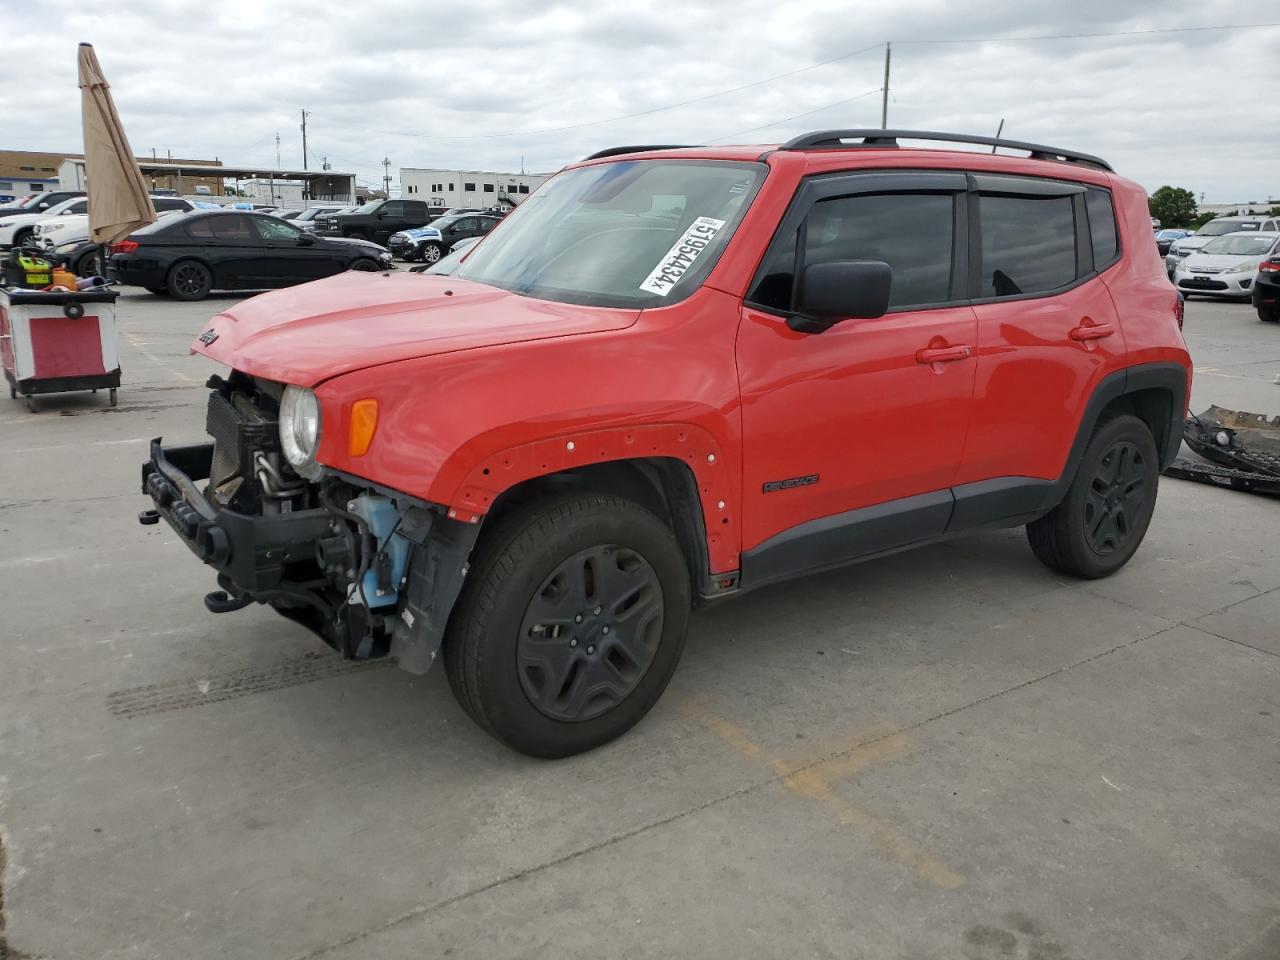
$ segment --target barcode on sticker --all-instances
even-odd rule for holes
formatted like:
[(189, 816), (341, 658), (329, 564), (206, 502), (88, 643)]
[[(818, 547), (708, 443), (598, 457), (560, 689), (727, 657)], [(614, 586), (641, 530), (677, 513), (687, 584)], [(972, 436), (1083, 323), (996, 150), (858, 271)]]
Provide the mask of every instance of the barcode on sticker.
[(725, 223), (724, 220), (707, 217), (698, 217), (664, 256), (655, 268), (640, 285), (641, 290), (665, 297), (691, 268), (698, 257), (709, 246)]

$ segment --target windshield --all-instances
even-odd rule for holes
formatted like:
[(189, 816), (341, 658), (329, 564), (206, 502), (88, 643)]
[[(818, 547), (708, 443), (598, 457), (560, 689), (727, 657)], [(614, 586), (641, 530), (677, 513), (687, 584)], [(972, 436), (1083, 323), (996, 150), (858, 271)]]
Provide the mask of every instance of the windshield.
[(1215, 255), (1260, 256), (1269, 252), (1275, 240), (1274, 235), (1268, 236), (1247, 236), (1229, 235), (1210, 241), (1201, 249), (1201, 253)]
[(1260, 222), (1241, 222), (1211, 221), (1198, 231), (1198, 236), (1219, 236), (1233, 232), (1242, 231), (1257, 231), (1260, 227)]
[(631, 160), (580, 167), (555, 176), (524, 201), (462, 265), (457, 276), (541, 299), (611, 307), (655, 307), (678, 301), (696, 290), (718, 259), (766, 173), (764, 164), (697, 160)]

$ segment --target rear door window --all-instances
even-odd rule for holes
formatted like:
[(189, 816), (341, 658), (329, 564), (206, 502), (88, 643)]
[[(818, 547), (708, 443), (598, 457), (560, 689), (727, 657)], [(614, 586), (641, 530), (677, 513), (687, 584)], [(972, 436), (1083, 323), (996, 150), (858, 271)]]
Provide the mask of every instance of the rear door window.
[(208, 239), (213, 237), (211, 222), (211, 218), (200, 219), (186, 225), (186, 233), (191, 237), (197, 239)]
[(1073, 202), (1071, 196), (1021, 196), (981, 193), (979, 201), (981, 232), (981, 284), (978, 295), (982, 298), (1004, 298), (1048, 293), (1073, 283), (1077, 276), (1075, 225)]
[(214, 237), (226, 241), (247, 243), (256, 240), (247, 217), (236, 215), (212, 217), (209, 221)]

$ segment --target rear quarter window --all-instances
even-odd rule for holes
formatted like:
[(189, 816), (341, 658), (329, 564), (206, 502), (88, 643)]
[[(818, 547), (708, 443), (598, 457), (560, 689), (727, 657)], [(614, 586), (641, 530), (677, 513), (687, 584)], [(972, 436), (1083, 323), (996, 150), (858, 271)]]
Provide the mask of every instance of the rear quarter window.
[(1103, 270), (1118, 258), (1119, 248), (1113, 202), (1109, 191), (1091, 187), (1086, 190), (1085, 201), (1095, 269), (1099, 271)]

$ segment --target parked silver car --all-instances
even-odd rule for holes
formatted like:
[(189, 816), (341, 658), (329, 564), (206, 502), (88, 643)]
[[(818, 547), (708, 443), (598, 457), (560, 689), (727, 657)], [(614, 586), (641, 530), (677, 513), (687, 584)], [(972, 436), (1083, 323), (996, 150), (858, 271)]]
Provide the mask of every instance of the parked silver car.
[(1207, 223), (1197, 231), (1173, 243), (1165, 258), (1165, 264), (1168, 275), (1172, 278), (1180, 262), (1192, 253), (1198, 250), (1215, 237), (1235, 232), (1280, 232), (1280, 218), (1265, 216), (1238, 216), (1216, 218)]

